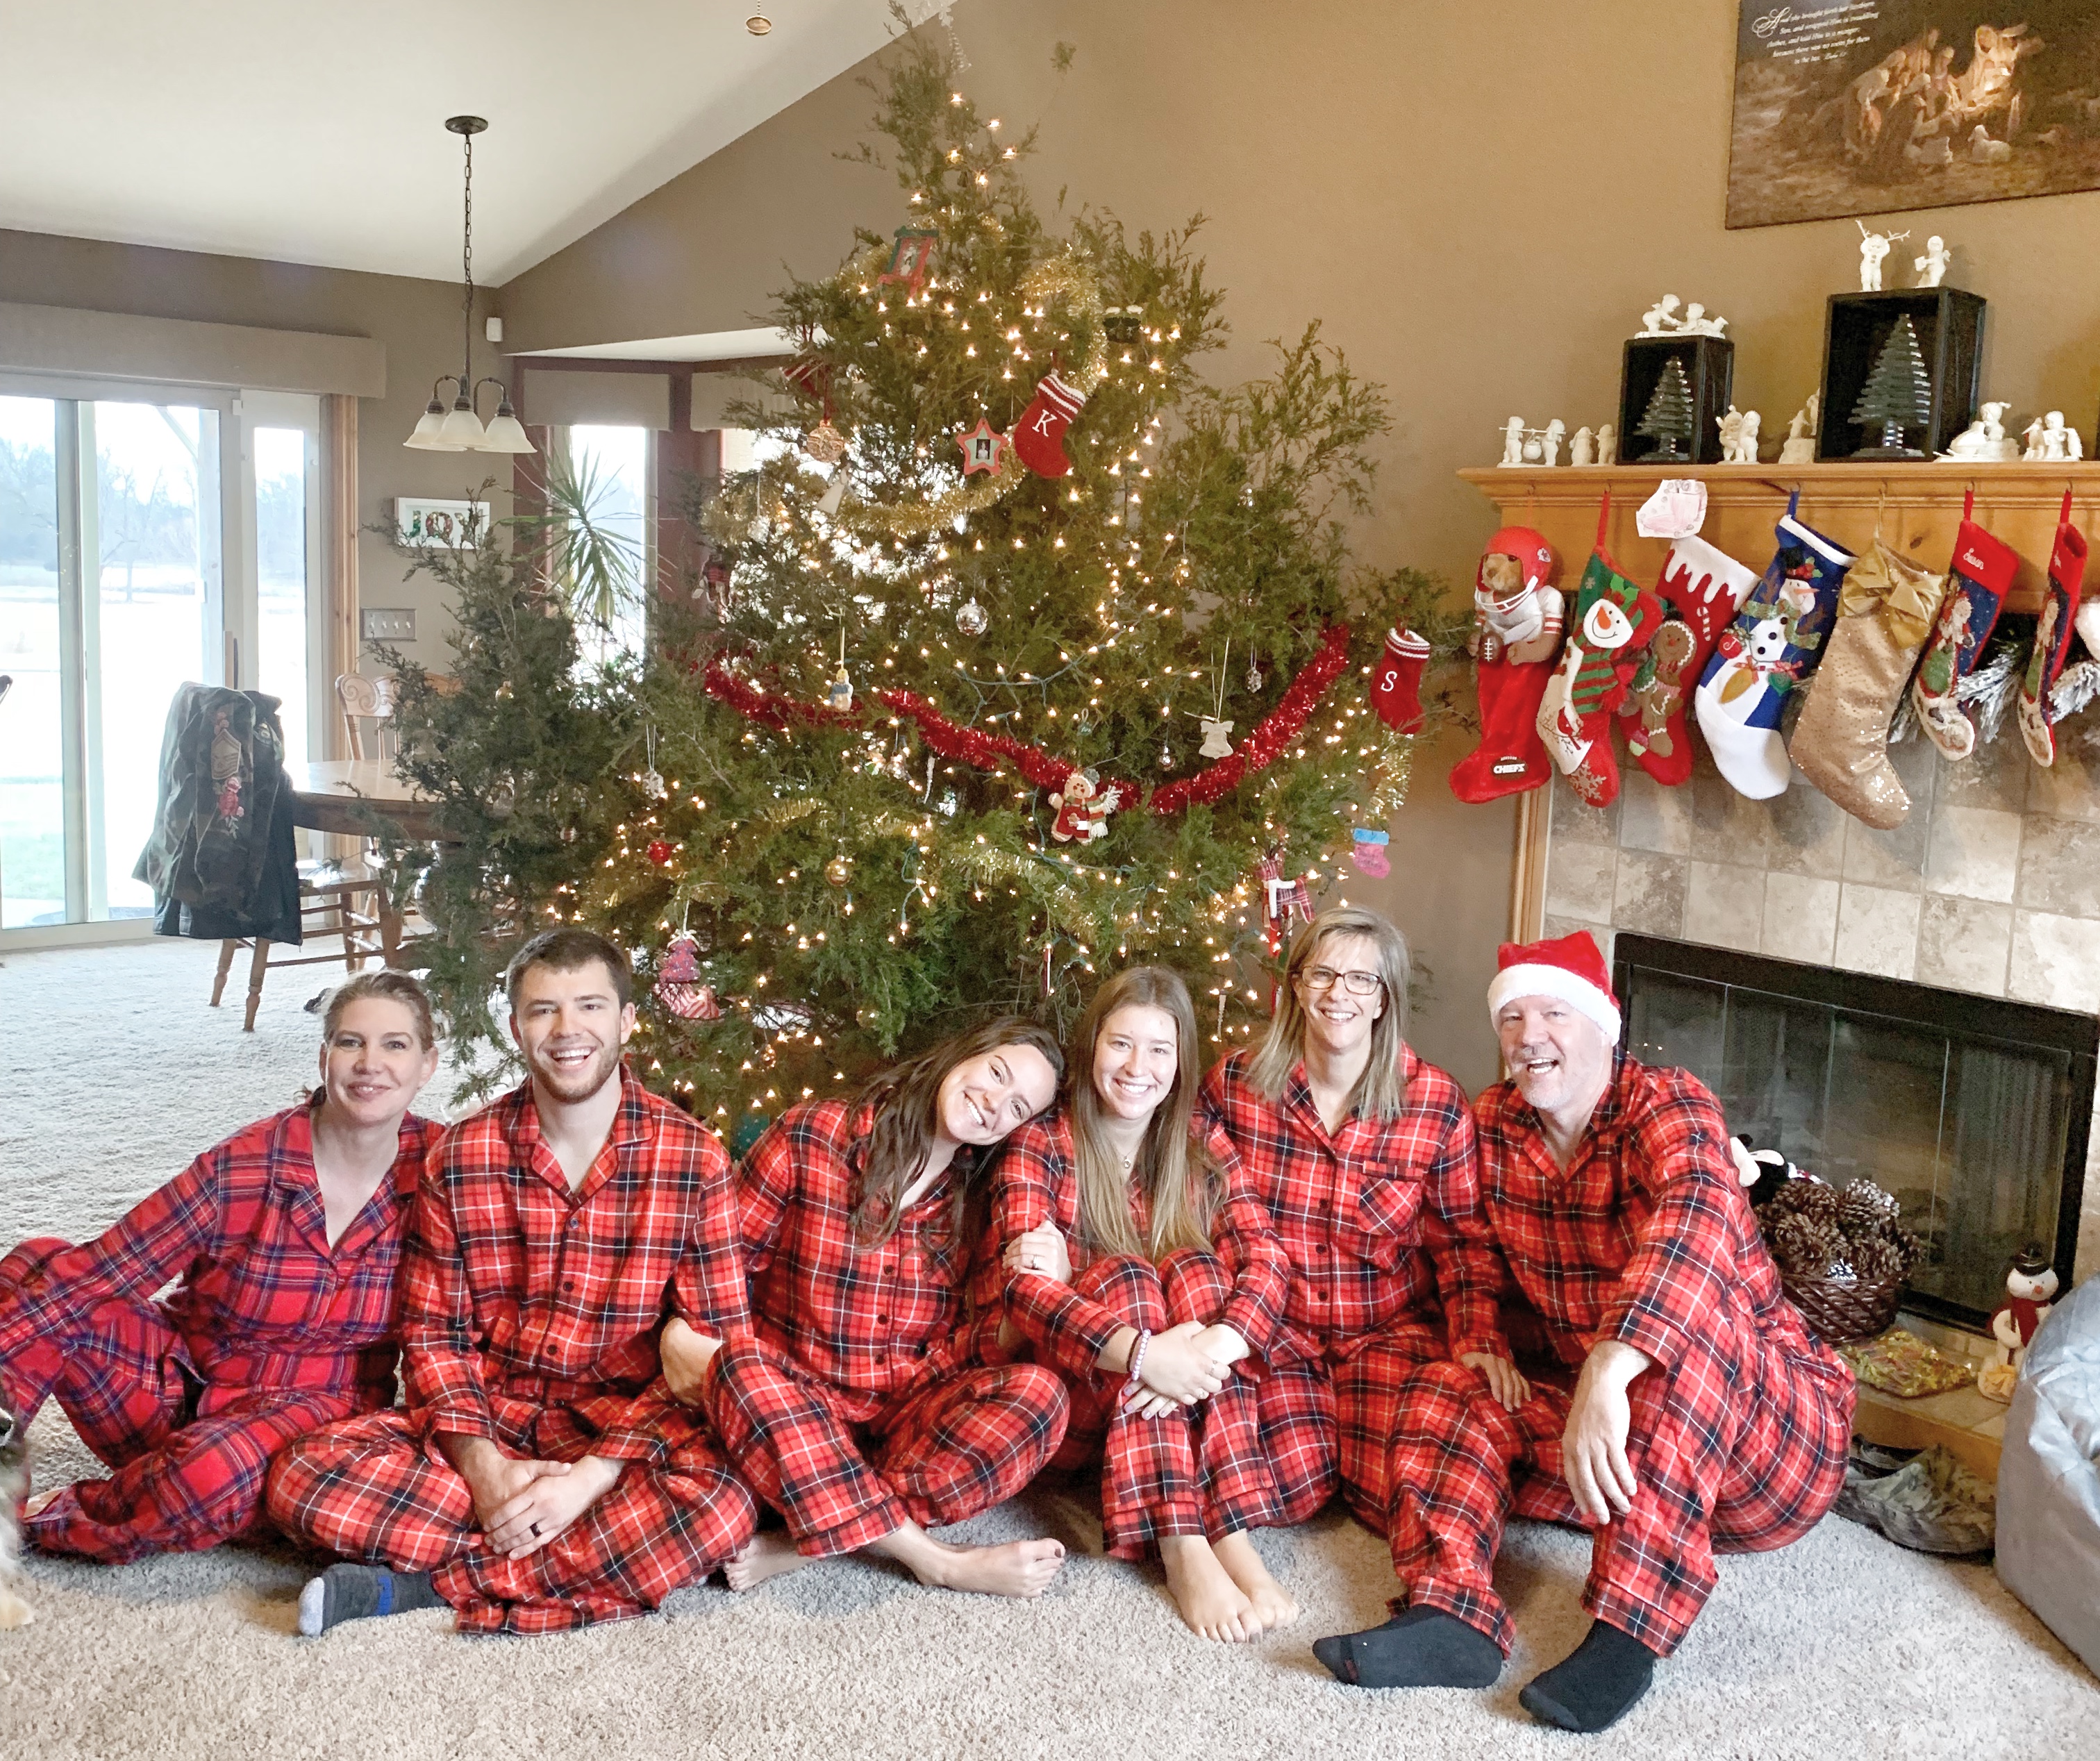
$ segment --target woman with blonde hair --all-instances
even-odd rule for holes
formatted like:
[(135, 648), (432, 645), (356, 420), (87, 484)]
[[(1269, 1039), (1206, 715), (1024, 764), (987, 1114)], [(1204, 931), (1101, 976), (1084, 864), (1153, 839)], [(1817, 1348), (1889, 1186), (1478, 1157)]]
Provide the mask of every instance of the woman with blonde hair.
[(1026, 1345), (1066, 1379), (1073, 1415), (1056, 1467), (1101, 1466), (1104, 1535), (1111, 1555), (1136, 1560), (1156, 1548), (1182, 1618), (1205, 1638), (1238, 1642), (1296, 1617), (1297, 1605), (1264, 1568), (1249, 1531), (1286, 1520), (1264, 1454), (1254, 1342), (1267, 1339), (1280, 1313), (1288, 1267), (1264, 1215), (1232, 1185), (1232, 1150), (1195, 1128), (1198, 1037), (1188, 988), (1176, 973), (1148, 966), (1123, 972), (1102, 985), (1074, 1031), (1064, 1106), (1016, 1132), (995, 1172), (995, 1214), (1009, 1273), (1001, 1347)]
[[(1410, 965), (1405, 938), (1379, 912), (1346, 905), (1321, 911), (1292, 946), (1276, 1012), (1264, 1039), (1220, 1061), (1202, 1085), (1206, 1116), (1237, 1149), (1248, 1189), (1271, 1219), (1290, 1267), (1285, 1316), (1267, 1347), (1276, 1405), (1303, 1415), (1282, 1460), (1300, 1470), (1286, 1496), (1317, 1508), (1339, 1481), (1352, 1510), (1369, 1525), (1389, 1535), (1395, 1500), (1414, 1495), (1389, 1471), (1400, 1389), (1418, 1364), (1453, 1359), (1478, 1373), (1483, 1391), (1513, 1411), (1527, 1394), (1499, 1329), (1498, 1298), (1506, 1276), (1483, 1202), (1473, 1118), (1464, 1092), (1446, 1073), (1420, 1059), (1404, 1039)], [(1347, 1640), (1323, 1640), (1315, 1651), (1340, 1679), (1357, 1682), (1361, 1662)], [(1418, 1620), (1431, 1611), (1410, 1609), (1399, 1621)], [(1462, 1675), (1477, 1658), (1456, 1659)]]

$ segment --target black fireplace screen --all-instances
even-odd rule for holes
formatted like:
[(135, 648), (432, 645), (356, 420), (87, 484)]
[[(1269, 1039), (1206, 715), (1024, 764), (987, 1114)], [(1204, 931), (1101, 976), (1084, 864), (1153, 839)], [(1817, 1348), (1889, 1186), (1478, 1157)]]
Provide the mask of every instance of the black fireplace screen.
[(1730, 1126), (1839, 1187), (1866, 1177), (1895, 1194), (1926, 1251), (1911, 1277), (1908, 1305), (1944, 1319), (1979, 1325), (2003, 1295), (2006, 1265), (2021, 1246), (2036, 1242), (2051, 1255), (2064, 1287), (2071, 1283), (2100, 1033), (2093, 1017), (1624, 933), (1615, 942), (1614, 983), (1626, 1007), (1627, 1049), (1643, 1061), (1683, 1066), (1699, 1076), (1718, 1097)]

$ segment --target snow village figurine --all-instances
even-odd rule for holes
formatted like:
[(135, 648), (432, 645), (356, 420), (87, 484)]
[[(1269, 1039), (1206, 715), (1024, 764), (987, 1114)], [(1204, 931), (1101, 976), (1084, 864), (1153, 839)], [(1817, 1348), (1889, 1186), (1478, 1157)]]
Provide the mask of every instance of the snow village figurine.
[(1913, 267), (1917, 277), (1915, 285), (1922, 288), (1939, 288), (1951, 266), (1951, 254), (1942, 237), (1935, 234), (1928, 237), (1924, 254), (1913, 258)]
[(1939, 456), (1943, 462), (2013, 461), (2020, 458), (2019, 444), (2006, 435), (2002, 421), (2010, 406), (2004, 402), (1985, 402), (1981, 405), (1979, 417), (1952, 441), (1947, 450)]
[(1586, 425), (1578, 427), (1572, 438), (1570, 447), (1570, 466), (1587, 466), (1595, 463), (1595, 443), (1592, 430)]
[(1617, 438), (1615, 426), (1607, 421), (1599, 428), (1597, 434), (1597, 463), (1600, 466), (1610, 466), (1617, 464)]
[(1909, 237), (1908, 231), (1895, 234), (1869, 232), (1862, 222), (1855, 222), (1861, 233), (1860, 260), (1860, 291), (1882, 291), (1882, 267), (1894, 244)]
[(1758, 412), (1739, 413), (1732, 404), (1719, 421), (1723, 463), (1758, 463), (1758, 437), (1762, 418)]
[(1499, 463), (1504, 466), (1518, 466), (1522, 465), (1524, 438), (1526, 431), (1524, 418), (1514, 415), (1503, 424), (1503, 453)]
[(1737, 462), (1737, 452), (1742, 421), (1741, 414), (1732, 403), (1718, 421), (1721, 451), (1721, 461), (1724, 463)]
[(1542, 436), (1543, 463), (1549, 467), (1559, 466), (1560, 447), (1567, 432), (1564, 422), (1557, 417), (1550, 420)]
[(1642, 316), (1639, 335), (1650, 336), (1665, 334), (1679, 328), (1680, 321), (1676, 315), (1679, 302), (1675, 294), (1665, 294), (1657, 303), (1647, 310)]
[(1820, 392), (1811, 392), (1805, 406), (1789, 420), (1787, 439), (1783, 443), (1778, 461), (1782, 464), (1802, 464), (1815, 462), (1820, 397)]
[(1992, 1313), (1989, 1325), (1994, 1343), (1992, 1359), (1979, 1372), (1979, 1391), (1994, 1399), (2010, 1401), (2024, 1353), (2049, 1312), (2059, 1286), (2056, 1273), (2038, 1247), (2030, 1244), (2016, 1256), (2006, 1278), (2007, 1298)]
[(2027, 430), (2027, 447), (2023, 458), (2046, 461), (2077, 461), (2083, 457), (2081, 440), (2076, 430), (2068, 426), (2061, 411), (2049, 411)]
[(1705, 334), (1718, 338), (1723, 336), (1727, 320), (1718, 315), (1708, 316), (1702, 303), (1694, 302), (1687, 306), (1682, 326), (1683, 333), (1689, 334)]

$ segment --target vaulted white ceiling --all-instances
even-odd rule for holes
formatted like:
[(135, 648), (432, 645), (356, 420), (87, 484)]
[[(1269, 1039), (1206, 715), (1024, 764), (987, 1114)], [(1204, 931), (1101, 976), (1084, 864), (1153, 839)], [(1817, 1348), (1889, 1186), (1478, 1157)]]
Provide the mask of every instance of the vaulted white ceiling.
[[(474, 143), (475, 279), (495, 285), (558, 249), (881, 46), (893, 24), (881, 0), (0, 0), (0, 227), (439, 279), (460, 275), (461, 144), (441, 125), (452, 113), (481, 114), (491, 126)], [(743, 21), (755, 10), (772, 17), (770, 35), (752, 36)]]

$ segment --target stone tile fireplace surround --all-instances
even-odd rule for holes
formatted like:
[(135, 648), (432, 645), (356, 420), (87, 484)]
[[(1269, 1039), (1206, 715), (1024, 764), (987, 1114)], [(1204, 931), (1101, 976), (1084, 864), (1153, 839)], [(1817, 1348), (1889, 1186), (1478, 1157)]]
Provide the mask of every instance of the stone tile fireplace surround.
[[(1719, 775), (1701, 743), (1692, 783), (1666, 790), (1630, 765), (1621, 797), (1604, 810), (1590, 808), (1556, 779), (1548, 815), (1543, 897), (1545, 934), (1590, 929), (1608, 958), (1617, 928), (2089, 1013), (2100, 1013), (2100, 716), (2081, 716), (2060, 727), (2054, 767), (2035, 767), (2011, 726), (1961, 764), (1945, 762), (1921, 735), (1891, 747), (1891, 756), (1914, 804), (1904, 826), (1882, 833), (1851, 819), (1797, 774), (1787, 793), (1764, 803), (1741, 797)], [(2096, 1119), (2078, 1239), (2076, 1278), (2100, 1270), (2100, 1121)]]

